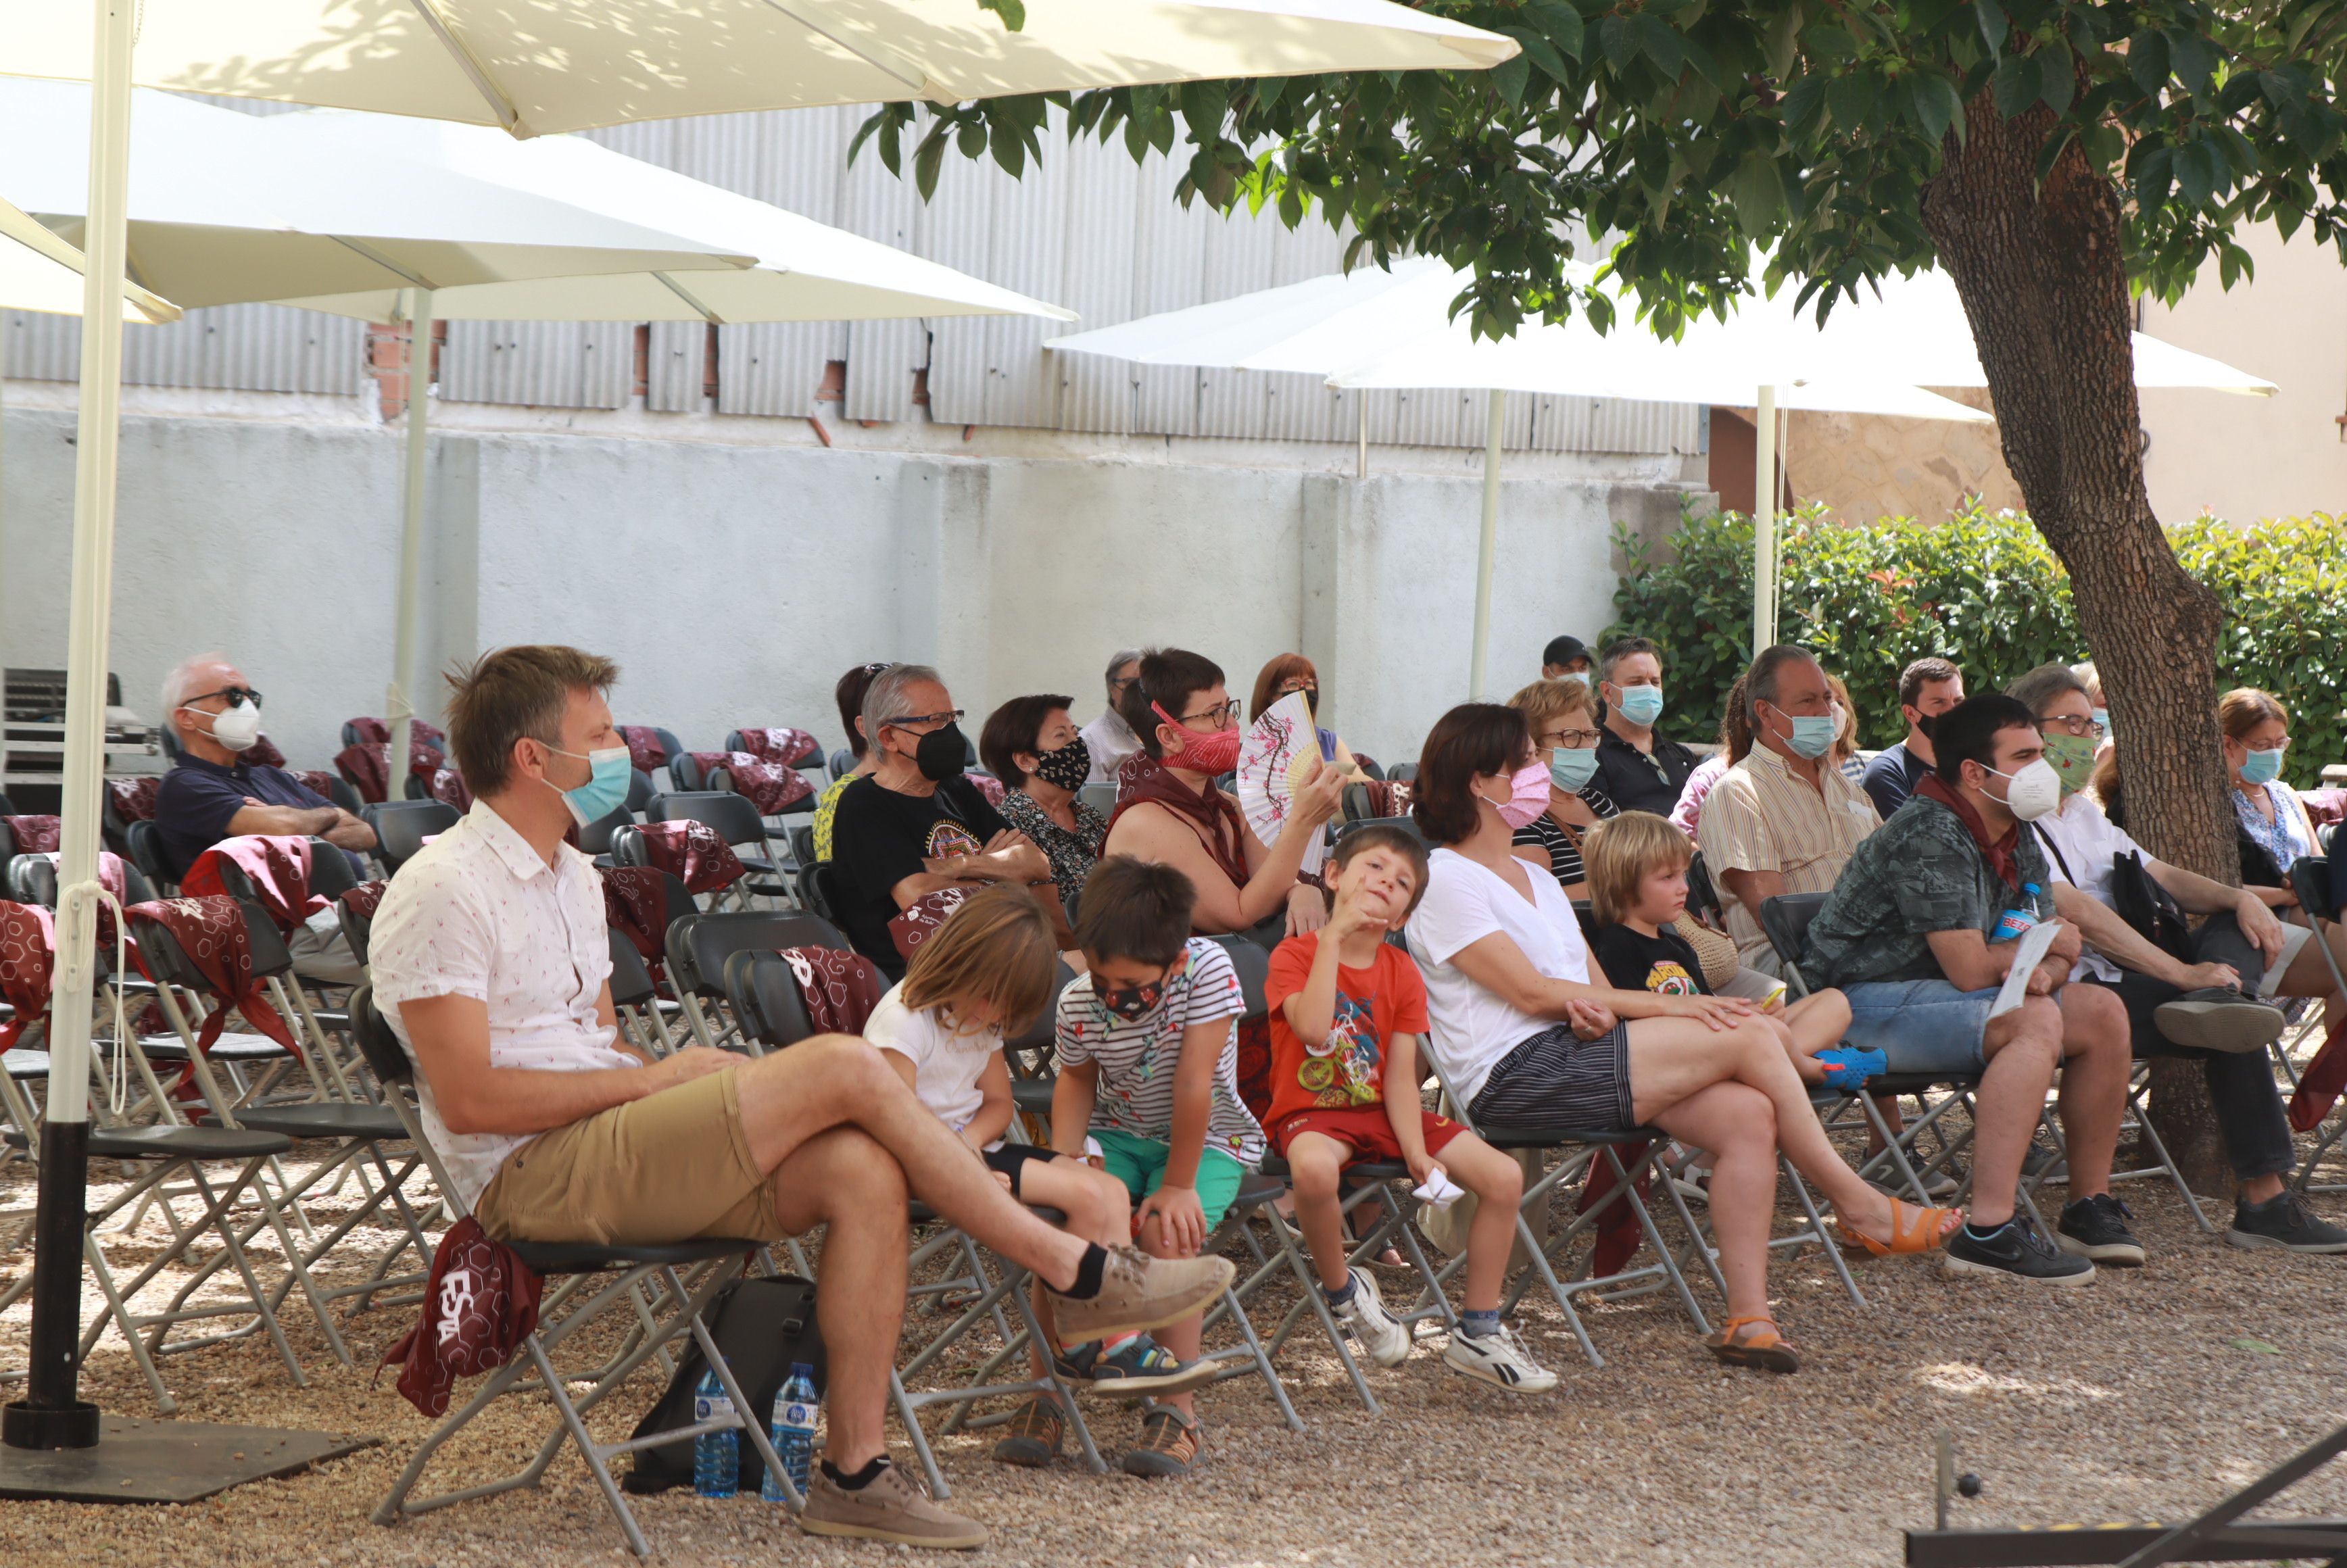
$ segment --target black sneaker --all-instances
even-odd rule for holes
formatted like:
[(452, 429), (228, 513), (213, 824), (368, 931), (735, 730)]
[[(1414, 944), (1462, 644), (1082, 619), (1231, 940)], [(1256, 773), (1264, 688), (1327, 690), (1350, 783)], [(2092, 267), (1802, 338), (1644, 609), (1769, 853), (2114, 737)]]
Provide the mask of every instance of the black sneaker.
[(2155, 1013), (2157, 1027), (2167, 1040), (2180, 1046), (2236, 1054), (2260, 1051), (2281, 1036), (2288, 1023), (2280, 1009), (2245, 998), (2240, 991), (2222, 987), (2191, 990), (2158, 1007)]
[(2125, 1222), (2132, 1215), (2125, 1204), (2106, 1192), (2074, 1202), (2065, 1208), (2058, 1223), (2058, 1245), (2064, 1252), (2104, 1265), (2124, 1267), (2139, 1267), (2146, 1262), (2146, 1250)]
[(2320, 1255), (2347, 1254), (2347, 1230), (2317, 1217), (2300, 1193), (2288, 1188), (2272, 1199), (2253, 1205), (2237, 1201), (2234, 1217), (2226, 1240), (2234, 1246), (2250, 1249), (2266, 1248)]
[(2047, 1243), (2026, 1215), (2018, 1214), (1985, 1237), (1975, 1237), (1968, 1225), (1959, 1227), (1943, 1246), (1942, 1271), (1949, 1276), (1975, 1276), (2014, 1278), (2044, 1285), (2075, 1286), (2093, 1284), (2096, 1267), (2088, 1259), (2066, 1255)]

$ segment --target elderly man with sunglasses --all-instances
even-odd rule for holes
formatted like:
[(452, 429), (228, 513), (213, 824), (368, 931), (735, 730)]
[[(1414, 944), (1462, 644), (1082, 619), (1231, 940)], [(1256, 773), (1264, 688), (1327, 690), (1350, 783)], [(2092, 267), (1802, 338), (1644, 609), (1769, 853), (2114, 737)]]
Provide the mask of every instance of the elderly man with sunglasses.
[[(328, 802), (282, 768), (251, 764), (244, 757), (260, 735), (261, 694), (239, 670), (216, 652), (185, 660), (166, 676), (161, 702), (179, 753), (177, 764), (164, 777), (157, 793), (154, 820), (165, 872), (176, 881), (200, 855), (227, 837), (254, 835), (293, 835), (319, 837), (351, 853), (372, 850), (377, 840), (368, 824)], [(292, 944), (299, 973), (331, 982), (348, 983), (361, 978), (328, 912), (327, 924), (298, 935)]]

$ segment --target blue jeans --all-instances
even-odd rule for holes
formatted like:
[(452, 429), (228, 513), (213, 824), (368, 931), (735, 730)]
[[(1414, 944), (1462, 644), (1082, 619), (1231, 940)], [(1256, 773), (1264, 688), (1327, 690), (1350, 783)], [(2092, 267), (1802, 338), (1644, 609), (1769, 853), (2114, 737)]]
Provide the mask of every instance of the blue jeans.
[(1977, 1074), (1986, 1066), (1983, 1040), (1998, 988), (1963, 992), (1944, 979), (1860, 983), (1841, 987), (1853, 1016), (1842, 1043), (1881, 1050), (1891, 1073)]

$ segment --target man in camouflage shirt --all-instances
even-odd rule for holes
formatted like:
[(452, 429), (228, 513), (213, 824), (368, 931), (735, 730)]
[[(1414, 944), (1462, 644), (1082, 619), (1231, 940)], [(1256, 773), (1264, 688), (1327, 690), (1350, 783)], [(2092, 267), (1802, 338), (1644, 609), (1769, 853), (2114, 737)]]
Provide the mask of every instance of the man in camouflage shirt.
[[(1937, 763), (1909, 801), (1857, 848), (1809, 928), (1801, 968), (1812, 984), (1841, 988), (1853, 1012), (1846, 1043), (1884, 1051), (1890, 1071), (1975, 1078), (1975, 1181), (1969, 1223), (1949, 1241), (1943, 1266), (1950, 1274), (1986, 1274), (2067, 1286), (2091, 1283), (2096, 1262), (2132, 1267), (2146, 1257), (2107, 1183), (2132, 1061), (2126, 1011), (2103, 987), (2065, 985), (2081, 946), (2076, 929), (2056, 919), (2047, 861), (2025, 822), (2053, 808), (2060, 794), (2029, 709), (2003, 693), (1971, 698), (1940, 717), (1932, 733)], [(2023, 1163), (2058, 1070), (2070, 1198), (2052, 1244), (2015, 1205)], [(1993, 939), (2009, 910), (2018, 924), (2055, 923), (2054, 948), (2028, 979), (2021, 1007), (1992, 1020), (1991, 1011), (2020, 943)]]

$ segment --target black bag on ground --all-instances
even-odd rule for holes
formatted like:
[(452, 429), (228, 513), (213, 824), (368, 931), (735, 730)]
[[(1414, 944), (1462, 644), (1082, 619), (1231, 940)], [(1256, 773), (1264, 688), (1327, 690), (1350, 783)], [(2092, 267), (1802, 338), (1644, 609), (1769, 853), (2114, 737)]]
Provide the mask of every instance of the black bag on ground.
[(2183, 961), (2191, 962), (2190, 928), (2176, 898), (2144, 869), (2139, 854), (2130, 853), (2114, 856), (2110, 898), (2115, 910), (2130, 927), (2166, 953)]
[[(825, 1356), (815, 1317), (815, 1286), (800, 1276), (742, 1278), (721, 1288), (705, 1315), (712, 1337), (753, 1408), (743, 1414), (749, 1421), (769, 1421), (774, 1402), (794, 1363), (809, 1366), (819, 1398), (828, 1383)], [(677, 1369), (664, 1393), (630, 1435), (636, 1439), (691, 1424), (694, 1392), (708, 1367), (699, 1344), (688, 1334), (672, 1342), (679, 1358)], [(693, 1483), (693, 1441), (683, 1439), (634, 1452), (632, 1469), (621, 1479), (623, 1490), (632, 1494), (648, 1494)], [(740, 1442), (742, 1490), (755, 1492), (764, 1480), (763, 1460), (745, 1433)]]

